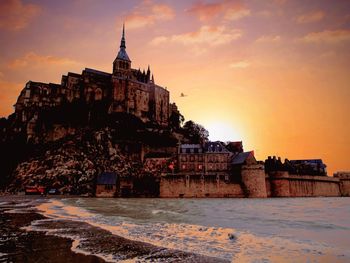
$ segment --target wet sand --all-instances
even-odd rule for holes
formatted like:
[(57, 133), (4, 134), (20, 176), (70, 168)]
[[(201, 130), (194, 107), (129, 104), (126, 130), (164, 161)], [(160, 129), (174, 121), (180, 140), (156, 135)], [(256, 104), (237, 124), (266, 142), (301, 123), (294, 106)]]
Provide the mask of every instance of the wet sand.
[[(17, 198), (13, 201), (8, 197), (4, 198), (0, 198), (0, 202), (9, 202), (8, 204), (0, 205), (0, 262), (66, 262), (79, 263), (83, 262), (94, 263), (106, 262), (97, 256), (87, 255), (76, 253), (71, 250), (73, 239), (59, 237), (51, 235), (47, 235), (43, 232), (32, 231), (28, 232), (21, 228), (30, 225), (32, 221), (46, 219), (41, 215), (29, 210), (22, 213), (8, 213), (14, 208), (19, 210), (24, 209), (31, 209), (30, 205), (26, 204), (26, 201)], [(18, 206), (18, 204), (23, 201), (23, 206)]]
[[(35, 211), (35, 205), (45, 202), (45, 198), (30, 198), (13, 196), (13, 197), (8, 196), (0, 198), (0, 262), (102, 262), (114, 261), (143, 262), (229, 262), (224, 260), (176, 250), (159, 247), (146, 243), (129, 240), (112, 234), (108, 231), (93, 226), (86, 223), (66, 220), (55, 220), (46, 218)], [(110, 255), (105, 257), (102, 255)]]

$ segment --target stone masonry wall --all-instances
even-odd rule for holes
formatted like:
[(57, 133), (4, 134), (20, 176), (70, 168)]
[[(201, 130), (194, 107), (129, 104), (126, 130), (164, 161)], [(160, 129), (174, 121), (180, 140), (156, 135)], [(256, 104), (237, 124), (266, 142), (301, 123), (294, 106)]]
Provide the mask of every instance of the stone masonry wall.
[(350, 178), (346, 179), (340, 179), (340, 188), (341, 194), (342, 196), (346, 196), (349, 197), (350, 195)]
[(208, 177), (197, 176), (183, 175), (177, 175), (173, 176), (165, 176), (161, 178), (160, 183), (160, 197), (170, 198), (187, 197), (244, 197), (244, 194), (240, 184), (235, 184), (227, 182), (222, 176)]
[(290, 194), (291, 197), (308, 197), (327, 196), (331, 197), (332, 196), (340, 196), (339, 181), (338, 179), (328, 177), (320, 176), (302, 176), (302, 178), (298, 178), (301, 176), (290, 176), (289, 182)]
[(339, 179), (330, 177), (321, 176), (293, 175), (289, 175), (287, 172), (280, 171), (271, 173), (269, 179), (271, 186), (271, 197), (307, 197), (330, 196), (341, 196), (339, 184)]
[(277, 172), (272, 172), (270, 179), (271, 189), (271, 196), (274, 197), (289, 197), (290, 195), (289, 175), (288, 172), (282, 171), (275, 171)]
[(245, 194), (246, 197), (259, 198), (266, 198), (267, 196), (267, 192), (266, 188), (265, 177), (264, 166), (262, 165), (243, 165), (242, 168), (241, 176)]

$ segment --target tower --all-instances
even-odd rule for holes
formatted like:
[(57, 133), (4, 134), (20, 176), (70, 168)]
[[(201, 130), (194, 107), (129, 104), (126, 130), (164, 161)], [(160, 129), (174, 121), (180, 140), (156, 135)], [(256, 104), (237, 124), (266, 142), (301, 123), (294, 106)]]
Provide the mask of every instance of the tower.
[(120, 49), (117, 56), (114, 61), (113, 64), (113, 74), (115, 74), (118, 72), (122, 72), (129, 71), (131, 68), (131, 60), (130, 60), (126, 51), (125, 31), (125, 25), (123, 24), (122, 36), (121, 40)]

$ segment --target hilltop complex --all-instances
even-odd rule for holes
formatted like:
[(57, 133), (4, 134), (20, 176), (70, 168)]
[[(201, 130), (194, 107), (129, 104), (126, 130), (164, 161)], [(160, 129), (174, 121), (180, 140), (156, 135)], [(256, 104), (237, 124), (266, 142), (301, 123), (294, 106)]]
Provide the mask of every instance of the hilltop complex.
[(350, 196), (350, 175), (344, 173), (338, 174), (336, 178), (328, 177), (325, 164), (320, 159), (306, 160), (286, 160), (283, 164), (280, 158), (270, 157), (264, 162), (256, 160), (253, 151), (244, 152), (242, 142), (208, 142), (207, 130), (189, 120), (181, 127), (183, 119), (175, 104), (169, 102), (169, 90), (156, 84), (149, 66), (147, 70), (133, 69), (126, 49), (125, 28), (123, 27), (119, 51), (113, 63), (112, 73), (87, 68), (80, 74), (72, 73), (62, 76), (61, 84), (45, 83), (29, 81), (22, 90), (15, 105), (15, 112), (6, 120), (2, 119), (0, 125), (0, 149), (4, 157), (0, 164), (3, 176), (0, 181), (10, 191), (15, 192), (25, 190), (30, 193), (49, 188), (51, 193), (85, 194), (103, 197), (151, 196), (155, 197), (249, 197)]
[(29, 139), (34, 135), (37, 124), (38, 126), (39, 112), (45, 110), (76, 101), (83, 101), (87, 106), (102, 105), (109, 114), (124, 112), (135, 116), (145, 122), (151, 122), (163, 127), (167, 127), (169, 118), (169, 92), (165, 88), (155, 84), (154, 77), (150, 70), (149, 65), (146, 72), (139, 69), (135, 69), (131, 68), (131, 61), (126, 51), (125, 29), (123, 25), (122, 39), (121, 37), (120, 49), (113, 63), (113, 74), (87, 68), (80, 74), (72, 73), (62, 76), (61, 84), (45, 83), (29, 81), (21, 92), (15, 105), (15, 112), (18, 125), (18, 129), (25, 128)]

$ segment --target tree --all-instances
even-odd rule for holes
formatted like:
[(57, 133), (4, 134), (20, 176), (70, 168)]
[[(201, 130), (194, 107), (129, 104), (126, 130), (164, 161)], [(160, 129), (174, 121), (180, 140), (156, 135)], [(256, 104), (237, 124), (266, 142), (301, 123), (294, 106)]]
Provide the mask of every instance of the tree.
[(208, 141), (209, 133), (203, 126), (194, 122), (190, 120), (185, 123), (183, 127), (184, 135), (189, 139), (191, 143), (198, 144), (202, 144), (207, 141)]
[(171, 116), (170, 115), (169, 121), (170, 127), (176, 130), (178, 130), (179, 129), (181, 125), (184, 121), (185, 120), (183, 115), (179, 112), (172, 111)]

